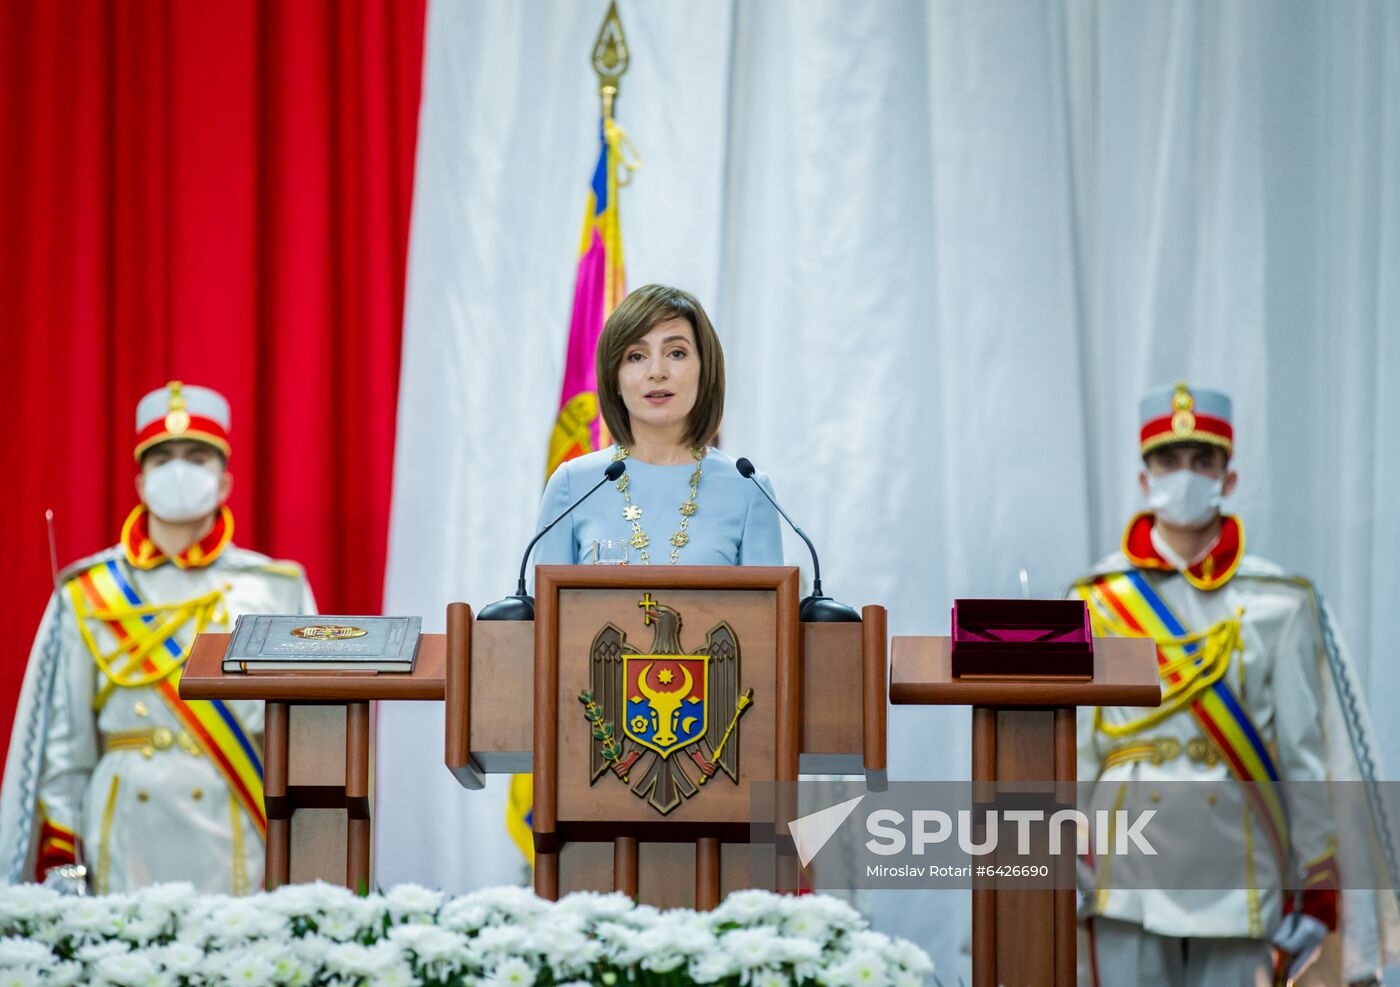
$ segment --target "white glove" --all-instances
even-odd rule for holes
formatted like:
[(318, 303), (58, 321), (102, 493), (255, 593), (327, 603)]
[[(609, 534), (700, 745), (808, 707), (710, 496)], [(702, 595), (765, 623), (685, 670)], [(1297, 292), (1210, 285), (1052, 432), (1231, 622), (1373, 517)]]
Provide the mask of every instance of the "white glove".
[(69, 896), (84, 896), (88, 894), (86, 867), (80, 864), (65, 864), (49, 868), (45, 873), (43, 886)]
[(1299, 912), (1294, 912), (1284, 916), (1271, 940), (1272, 944), (1290, 958), (1286, 978), (1292, 983), (1315, 959), (1320, 951), (1328, 931), (1325, 924), (1312, 916)]

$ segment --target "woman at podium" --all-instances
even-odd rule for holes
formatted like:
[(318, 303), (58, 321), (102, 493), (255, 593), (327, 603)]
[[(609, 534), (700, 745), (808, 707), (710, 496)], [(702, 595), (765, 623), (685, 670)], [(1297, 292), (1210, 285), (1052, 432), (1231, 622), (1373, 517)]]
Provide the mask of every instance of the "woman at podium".
[(548, 480), (541, 504), (541, 528), (596, 484), (612, 461), (625, 461), (626, 472), (616, 481), (587, 499), (539, 542), (534, 556), (537, 564), (603, 563), (717, 565), (781, 565), (783, 557), (778, 513), (756, 486), (760, 484), (773, 496), (768, 478), (759, 472), (748, 480), (737, 471), (734, 459), (711, 446), (722, 418), (726, 388), (722, 346), (704, 309), (693, 295), (680, 289), (654, 284), (636, 289), (610, 315), (599, 338), (596, 357), (599, 406), (614, 445), (562, 463)]

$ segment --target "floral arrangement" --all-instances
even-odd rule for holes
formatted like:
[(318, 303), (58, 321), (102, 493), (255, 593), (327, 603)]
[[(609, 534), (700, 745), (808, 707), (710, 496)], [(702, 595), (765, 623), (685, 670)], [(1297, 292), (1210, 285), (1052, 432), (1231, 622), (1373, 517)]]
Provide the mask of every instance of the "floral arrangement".
[(490, 987), (618, 987), (704, 984), (731, 987), (795, 987), (799, 985), (913, 987), (933, 971), (928, 955), (910, 943), (870, 931), (860, 914), (838, 899), (817, 895), (794, 897), (755, 891), (734, 892), (715, 911), (661, 911), (618, 894), (578, 893), (552, 904), (521, 888), (492, 889), (454, 898), (411, 884), (363, 897), (327, 884), (289, 885), (272, 892), (242, 898), (198, 894), (188, 885), (173, 883), (126, 894), (75, 899), (32, 884), (0, 888), (0, 987), (43, 984), (169, 987), (216, 985), (299, 987), (452, 987), (481, 984)]

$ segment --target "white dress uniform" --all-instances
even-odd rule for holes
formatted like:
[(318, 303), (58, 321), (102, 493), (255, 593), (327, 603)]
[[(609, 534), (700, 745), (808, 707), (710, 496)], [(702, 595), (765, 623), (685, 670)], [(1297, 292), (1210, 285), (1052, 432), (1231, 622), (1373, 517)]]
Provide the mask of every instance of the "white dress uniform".
[[(211, 533), (173, 560), (163, 556), (146, 535), (147, 509), (141, 505), (127, 518), (121, 543), (66, 569), (47, 607), (32, 648), (15, 721), (0, 799), (0, 877), (9, 882), (42, 879), (51, 867), (82, 860), (93, 892), (120, 892), (161, 881), (188, 881), (204, 892), (244, 893), (261, 890), (264, 860), (260, 772), (264, 704), (239, 700), (220, 704), (178, 700), (178, 671), (198, 630), (226, 631), (242, 613), (311, 613), (315, 604), (301, 568), (231, 544), (233, 515), (220, 507)], [(216, 438), (227, 427), (225, 421), (193, 419), (191, 425)], [(196, 408), (200, 389), (185, 388), (182, 395)], [(138, 642), (152, 646), (143, 660)]]
[[(1111, 856), (1098, 862), (1090, 912), (1165, 938), (1206, 940), (1196, 950), (1199, 957), (1225, 949), (1250, 969), (1270, 965), (1268, 940), (1283, 913), (1285, 874), (1266, 830), (1268, 823), (1236, 784), (1201, 786), (1199, 793), (1173, 788), (1172, 782), (1231, 781), (1232, 772), (1223, 753), (1187, 705), (1154, 722), (1149, 710), (1119, 707), (1103, 708), (1080, 716), (1080, 779), (1095, 783), (1094, 806), (1138, 812), (1153, 808), (1153, 842), (1163, 860), (1189, 860), (1203, 839), (1212, 842), (1211, 862), (1233, 867), (1234, 873), (1215, 871), (1221, 883), (1236, 890), (1139, 889), (1114, 882)], [(1180, 572), (1140, 571), (1155, 591), (1191, 631), (1237, 625), (1240, 649), (1230, 654), (1223, 678), (1272, 752), (1282, 780), (1325, 782), (1328, 776), (1322, 728), (1322, 645), (1309, 589), (1266, 561), (1245, 555), (1224, 583), (1214, 590), (1198, 590)], [(1325, 876), (1335, 861), (1338, 839), (1331, 816), (1309, 800), (1291, 807), (1288, 833), (1291, 869)], [(1096, 938), (1113, 939), (1119, 948), (1140, 951), (1177, 948), (1121, 941), (1129, 930), (1095, 926)], [(1134, 565), (1120, 552), (1097, 567), (1096, 575), (1125, 572)], [(1210, 979), (1164, 980), (1168, 983), (1254, 983), (1252, 976), (1222, 976), (1217, 969)], [(1121, 982), (1100, 970), (1101, 983)]]
[[(1370, 729), (1362, 709), (1342, 710), (1338, 693), (1348, 687), (1349, 663), (1318, 594), (1308, 582), (1244, 551), (1244, 529), (1235, 517), (1223, 517), (1220, 537), (1205, 557), (1191, 564), (1177, 557), (1156, 533), (1151, 513), (1132, 519), (1121, 548), (1076, 584), (1071, 596), (1087, 599), (1098, 633), (1155, 637), (1164, 674), (1164, 703), (1159, 710), (1120, 707), (1080, 710), (1079, 781), (1093, 783), (1093, 807), (1137, 813), (1152, 809), (1152, 842), (1162, 859), (1210, 869), (1210, 883), (1235, 890), (1146, 888), (1109, 855), (1094, 862), (1093, 887), (1087, 889), (1088, 941), (1081, 940), (1081, 984), (1270, 985), (1276, 981), (1270, 940), (1287, 904), (1336, 928), (1341, 878), (1339, 859), (1371, 865), (1364, 850), (1348, 859), (1336, 819), (1323, 794), (1329, 778), (1360, 776), (1339, 771), (1338, 746), (1349, 754), (1348, 734)], [(1144, 401), (1143, 452), (1166, 441), (1206, 442), (1230, 448), (1229, 399), (1179, 385)], [(1378, 967), (1376, 898), (1364, 892), (1348, 913), (1348, 979), (1367, 975)], [(1249, 755), (1237, 753), (1251, 732), (1262, 742), (1284, 787), (1278, 788), (1287, 824), (1271, 824), (1267, 800), (1252, 798), (1238, 779), (1251, 776)], [(1198, 706), (1214, 673), (1243, 713), (1244, 728), (1233, 727), (1224, 702), (1211, 709)], [(1307, 798), (1288, 792), (1287, 784), (1313, 782)], [(1199, 637), (1187, 646), (1180, 639), (1189, 633)]]

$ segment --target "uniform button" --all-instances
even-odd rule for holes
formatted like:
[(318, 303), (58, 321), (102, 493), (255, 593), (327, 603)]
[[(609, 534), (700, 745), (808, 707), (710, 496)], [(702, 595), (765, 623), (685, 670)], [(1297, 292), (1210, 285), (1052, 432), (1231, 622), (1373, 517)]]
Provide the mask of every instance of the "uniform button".
[(138, 801), (143, 802), (147, 802), (149, 799), (149, 795), (146, 791), (142, 790), (143, 791), (138, 791), (137, 795)]
[(193, 799), (197, 801), (203, 798), (204, 794), (201, 788), (194, 788), (191, 794)]
[(134, 707), (134, 711), (137, 716), (144, 718), (149, 715), (149, 710), (145, 703), (137, 701)]
[(1207, 804), (1214, 806), (1216, 803), (1216, 794), (1212, 792), (1207, 794), (1206, 798)]
[(1150, 795), (1151, 801), (1156, 802), (1161, 802), (1161, 795), (1160, 791), (1153, 790)]

